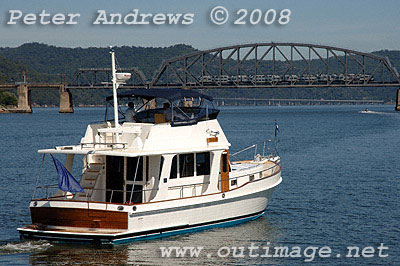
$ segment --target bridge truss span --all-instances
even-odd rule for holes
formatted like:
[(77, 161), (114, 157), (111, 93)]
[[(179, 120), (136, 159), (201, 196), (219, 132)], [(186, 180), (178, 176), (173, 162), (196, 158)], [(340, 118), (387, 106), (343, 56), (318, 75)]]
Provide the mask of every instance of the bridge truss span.
[(172, 59), (164, 62), (150, 83), (148, 87), (163, 87), (222, 88), (258, 87), (263, 88), (274, 87), (368, 87), (399, 86), (400, 82), (398, 72), (391, 64), (388, 58), (383, 57), (373, 54), (365, 53), (347, 49), (328, 46), (299, 43), (259, 43), (230, 46), (201, 51)]

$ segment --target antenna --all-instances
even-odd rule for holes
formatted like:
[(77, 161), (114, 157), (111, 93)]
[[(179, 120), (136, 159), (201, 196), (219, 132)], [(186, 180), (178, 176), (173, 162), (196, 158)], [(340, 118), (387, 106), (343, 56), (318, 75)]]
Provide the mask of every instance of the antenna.
[[(114, 116), (115, 128), (116, 128), (120, 126), (118, 122), (118, 109), (117, 92), (117, 88), (118, 88), (116, 76), (115, 61), (115, 54), (114, 50), (112, 46), (110, 46), (110, 50), (112, 65), (112, 76), (113, 90), (113, 94), (114, 112)], [(116, 138), (118, 143), (119, 138), (117, 133)]]

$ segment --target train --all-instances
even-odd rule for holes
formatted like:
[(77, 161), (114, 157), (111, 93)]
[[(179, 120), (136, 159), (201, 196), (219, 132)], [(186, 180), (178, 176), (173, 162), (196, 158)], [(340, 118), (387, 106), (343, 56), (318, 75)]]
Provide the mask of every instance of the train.
[(335, 83), (366, 83), (374, 81), (374, 76), (367, 74), (355, 74), (351, 73), (349, 74), (309, 74), (297, 75), (293, 74), (279, 75), (265, 75), (261, 74), (253, 75), (207, 75), (201, 76), (197, 79), (202, 83), (219, 83), (223, 84), (238, 83), (268, 83), (272, 84), (279, 83), (294, 83), (298, 82), (307, 83), (324, 83), (328, 82)]

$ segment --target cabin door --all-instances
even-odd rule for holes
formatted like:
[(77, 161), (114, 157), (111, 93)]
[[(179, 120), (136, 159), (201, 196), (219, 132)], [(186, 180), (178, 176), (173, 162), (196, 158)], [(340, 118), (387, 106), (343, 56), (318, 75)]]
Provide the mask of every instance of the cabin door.
[(222, 153), (221, 158), (221, 170), (220, 168), (221, 176), (221, 184), (220, 189), (221, 187), (221, 192), (225, 192), (229, 190), (229, 150), (226, 150)]
[[(124, 200), (128, 203), (131, 201), (133, 203), (140, 203), (144, 202), (143, 199), (144, 195), (143, 190), (145, 188), (145, 184), (147, 179), (148, 167), (147, 168), (148, 162), (148, 157), (126, 157), (126, 162), (127, 168), (126, 166), (125, 187), (125, 196)], [(132, 193), (132, 188), (134, 182), (134, 183), (133, 195)], [(136, 174), (136, 179), (134, 178)], [(132, 198), (131, 199), (131, 194), (132, 194)]]
[(123, 203), (124, 174), (125, 163), (124, 157), (118, 156), (107, 156), (106, 159), (106, 201), (116, 203)]

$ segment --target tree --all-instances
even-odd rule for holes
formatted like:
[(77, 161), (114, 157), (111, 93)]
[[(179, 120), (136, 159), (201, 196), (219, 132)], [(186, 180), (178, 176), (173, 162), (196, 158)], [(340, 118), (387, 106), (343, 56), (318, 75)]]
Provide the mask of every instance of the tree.
[(11, 105), (16, 106), (18, 102), (18, 100), (14, 94), (10, 92), (6, 91), (4, 92), (0, 92), (0, 105)]

